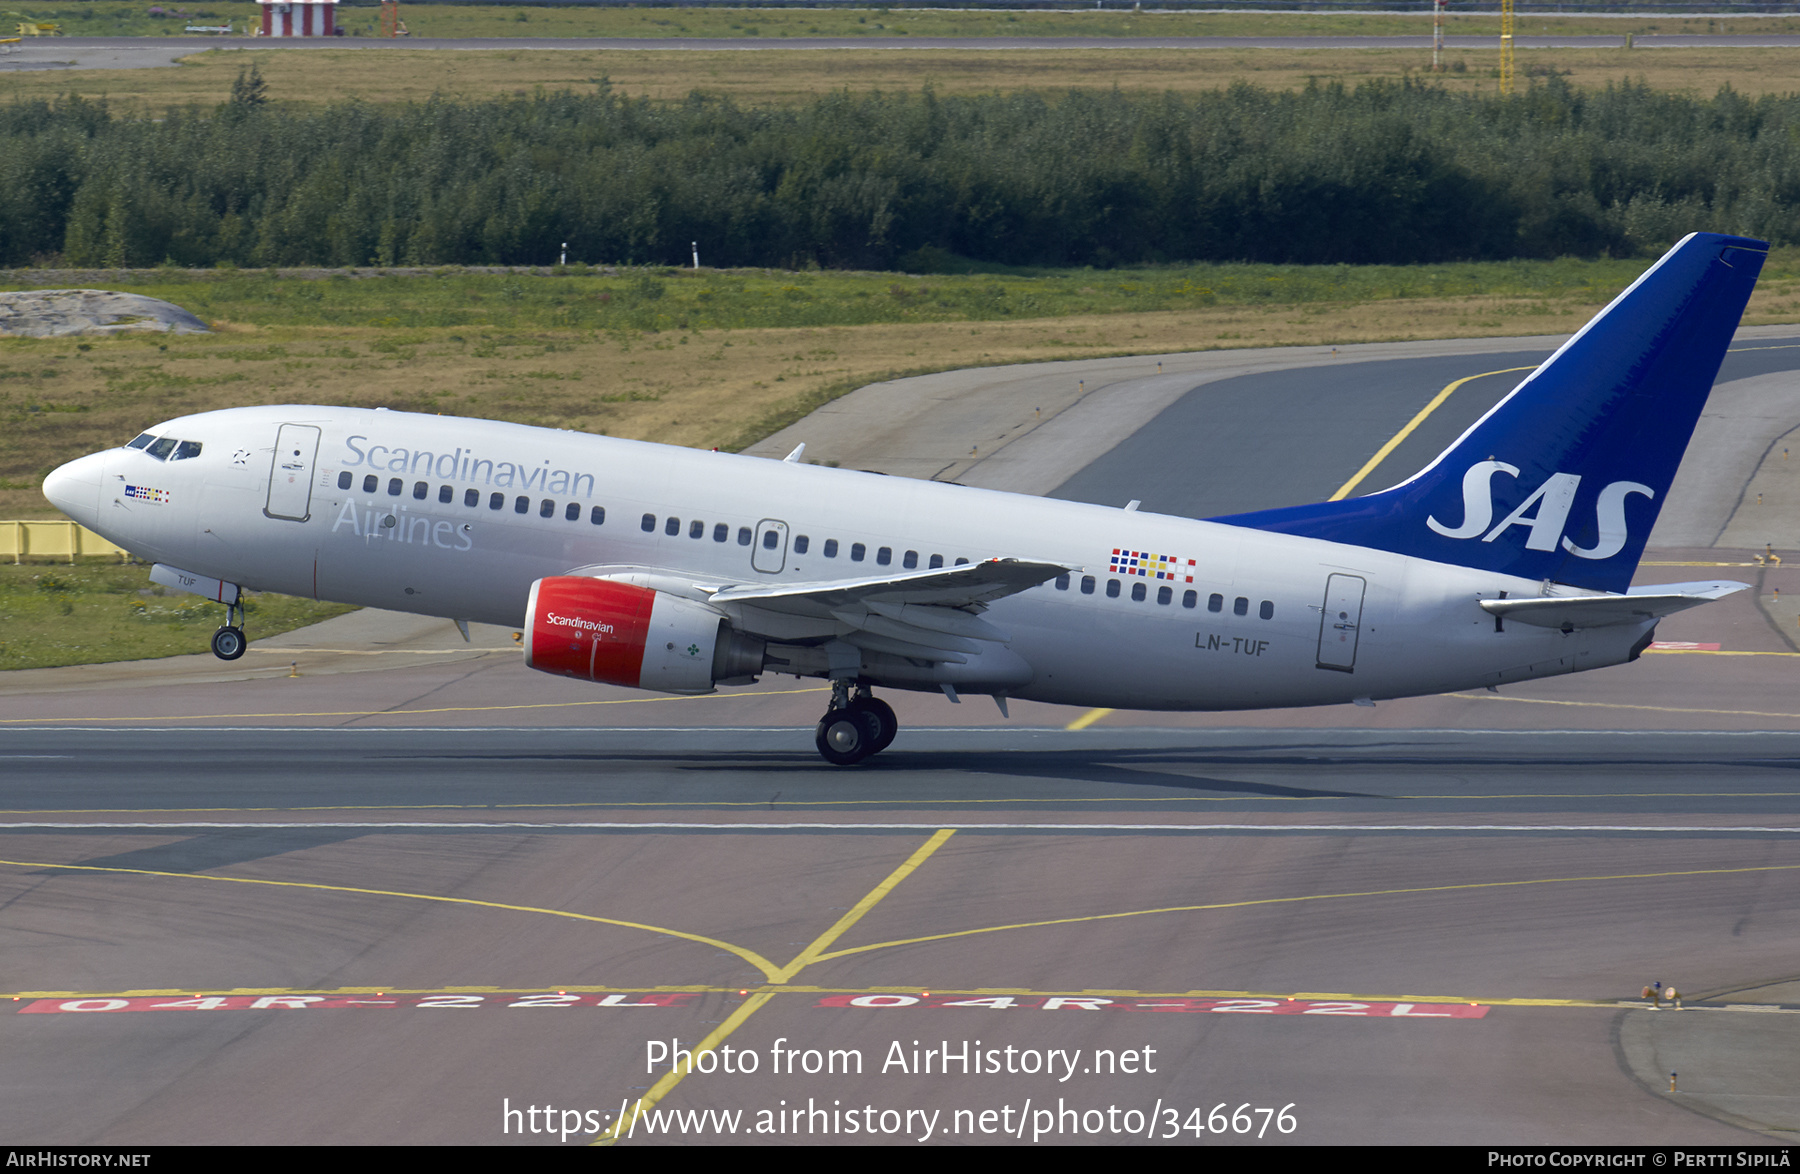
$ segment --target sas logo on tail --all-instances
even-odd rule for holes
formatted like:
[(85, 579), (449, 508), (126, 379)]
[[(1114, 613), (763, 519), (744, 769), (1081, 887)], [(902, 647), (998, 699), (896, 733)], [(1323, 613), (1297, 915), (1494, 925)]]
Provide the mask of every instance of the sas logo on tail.
[(1491, 543), (1513, 526), (1527, 526), (1526, 550), (1553, 551), (1560, 542), (1561, 548), (1582, 559), (1603, 560), (1622, 551), (1629, 537), (1624, 503), (1631, 494), (1654, 500), (1655, 490), (1633, 481), (1615, 481), (1601, 489), (1595, 504), (1598, 537), (1593, 547), (1580, 547), (1563, 535), (1580, 481), (1580, 475), (1556, 472), (1497, 524), (1493, 524), (1494, 504), (1490, 480), (1498, 472), (1516, 478), (1521, 470), (1505, 462), (1490, 459), (1471, 466), (1462, 478), (1463, 522), (1454, 528), (1431, 516), (1425, 522), (1437, 534), (1454, 539), (1480, 538)]

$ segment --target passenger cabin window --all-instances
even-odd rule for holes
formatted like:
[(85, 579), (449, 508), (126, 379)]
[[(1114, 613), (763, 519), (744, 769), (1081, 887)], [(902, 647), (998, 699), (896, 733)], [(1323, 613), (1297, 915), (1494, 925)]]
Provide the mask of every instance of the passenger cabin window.
[(600, 525), (604, 524), (605, 518), (605, 511), (604, 507), (596, 505), (590, 510), (590, 522), (594, 525)]
[(1263, 620), (1272, 620), (1274, 612), (1274, 606), (1273, 601), (1265, 600), (1261, 602), (1259, 609), (1259, 617)]
[(351, 488), (354, 480), (353, 475), (347, 471), (339, 473), (337, 481), (337, 487), (341, 490), (347, 490)]
[(543, 518), (549, 518), (553, 517), (556, 511), (556, 502), (550, 499), (541, 499), (539, 511), (539, 516)]
[(1166, 585), (1159, 587), (1157, 595), (1157, 603), (1160, 605), (1168, 605), (1172, 602), (1173, 594), (1172, 588)]
[(377, 476), (373, 474), (366, 474), (363, 480), (362, 492), (372, 494), (378, 491), (379, 482)]
[(678, 536), (681, 529), (681, 523), (679, 518), (672, 516), (666, 520), (664, 531), (667, 536)]
[(465, 491), (464, 498), (464, 506), (470, 508), (474, 508), (478, 506), (480, 501), (480, 491), (470, 488)]
[(928, 567), (932, 569), (941, 568), (944, 564), (943, 556), (936, 554), (932, 554), (929, 559), (928, 563)]
[(876, 560), (879, 565), (886, 566), (891, 564), (892, 560), (892, 552), (891, 548), (883, 546), (877, 550)]
[(838, 553), (838, 540), (833, 538), (825, 540), (822, 550), (823, 556), (827, 558), (835, 558)]
[(793, 546), (795, 554), (806, 554), (809, 548), (810, 540), (808, 536), (804, 535), (799, 535), (795, 537)]
[(1214, 593), (1209, 596), (1207, 610), (1212, 613), (1217, 613), (1221, 612), (1223, 605), (1223, 598), (1222, 594)]
[(728, 540), (729, 534), (729, 528), (727, 524), (719, 523), (714, 526), (712, 538), (717, 543), (724, 543)]
[(762, 546), (768, 550), (773, 550), (777, 548), (780, 540), (780, 535), (778, 531), (772, 529), (767, 531), (763, 535)]
[(504, 507), (504, 493), (495, 492), (490, 495), (489, 506), (490, 510), (498, 511)]
[(1095, 577), (1090, 575), (1082, 577), (1080, 590), (1083, 595), (1091, 595), (1095, 592), (1096, 581)]
[(1184, 592), (1182, 600), (1182, 606), (1188, 609), (1192, 609), (1196, 607), (1198, 598), (1196, 590), (1188, 590)]
[(428, 494), (429, 488), (428, 484), (423, 481), (419, 481), (413, 486), (412, 497), (416, 500), (424, 500)]
[(960, 558), (955, 559), (954, 565), (959, 566), (968, 565), (969, 561), (967, 558)]
[(569, 502), (565, 509), (565, 520), (572, 522), (579, 521), (581, 514), (581, 505), (577, 502)]
[(448, 484), (440, 486), (438, 497), (439, 502), (443, 504), (448, 504), (453, 501), (454, 493), (454, 488)]
[(1131, 597), (1134, 602), (1143, 602), (1147, 594), (1147, 586), (1144, 582), (1140, 581), (1132, 585)]
[(529, 498), (524, 495), (520, 495), (515, 498), (514, 505), (514, 513), (520, 515), (525, 515), (529, 513), (530, 505)]
[(866, 550), (865, 544), (860, 543), (854, 543), (851, 548), (850, 556), (851, 561), (858, 562), (864, 561)]
[(401, 495), (403, 488), (403, 484), (402, 479), (396, 477), (389, 480), (387, 488), (387, 492), (389, 496), (397, 497)]
[(692, 539), (700, 539), (704, 536), (706, 528), (705, 523), (700, 520), (696, 519), (690, 522), (689, 531), (689, 537)]
[(1248, 610), (1248, 599), (1245, 597), (1237, 597), (1234, 602), (1233, 609), (1233, 614), (1239, 616), (1243, 616), (1247, 614)]
[(740, 527), (737, 533), (736, 540), (738, 545), (747, 547), (751, 545), (753, 538), (753, 533), (749, 527)]
[(650, 533), (654, 532), (656, 525), (656, 519), (654, 514), (647, 513), (643, 515), (641, 522), (641, 528), (643, 532)]
[(1109, 579), (1106, 588), (1106, 594), (1108, 598), (1117, 598), (1120, 594), (1120, 581), (1116, 579)]
[(910, 550), (904, 552), (902, 562), (903, 568), (908, 569), (916, 569), (918, 562), (918, 555), (916, 551)]

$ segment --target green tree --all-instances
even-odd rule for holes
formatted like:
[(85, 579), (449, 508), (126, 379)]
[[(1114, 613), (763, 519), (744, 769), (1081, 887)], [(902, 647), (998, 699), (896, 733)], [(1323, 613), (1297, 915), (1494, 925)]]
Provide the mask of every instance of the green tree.
[(229, 101), (232, 107), (246, 110), (261, 107), (267, 103), (267, 86), (262, 76), (258, 65), (252, 64), (247, 71), (242, 67), (232, 86)]

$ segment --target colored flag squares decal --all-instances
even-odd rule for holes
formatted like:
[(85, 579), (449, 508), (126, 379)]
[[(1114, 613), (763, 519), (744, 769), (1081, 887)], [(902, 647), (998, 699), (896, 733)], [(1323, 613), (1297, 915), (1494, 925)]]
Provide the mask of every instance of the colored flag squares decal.
[(169, 491), (159, 489), (127, 484), (124, 491), (126, 497), (155, 504), (167, 504), (171, 499)]
[(1110, 573), (1151, 578), (1172, 582), (1179, 581), (1190, 584), (1194, 581), (1195, 560), (1170, 555), (1116, 548), (1112, 552)]

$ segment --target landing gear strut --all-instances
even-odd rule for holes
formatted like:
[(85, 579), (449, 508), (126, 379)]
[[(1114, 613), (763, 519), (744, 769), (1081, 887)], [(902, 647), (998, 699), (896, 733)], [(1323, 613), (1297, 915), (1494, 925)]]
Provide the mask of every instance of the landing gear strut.
[(242, 604), (227, 604), (226, 624), (215, 631), (211, 640), (211, 649), (215, 656), (223, 660), (231, 661), (242, 657), (247, 647), (247, 642), (242, 626)]
[(842, 679), (833, 681), (830, 707), (818, 725), (815, 740), (818, 750), (825, 759), (835, 765), (851, 765), (885, 749), (896, 737), (898, 726), (896, 715), (890, 706), (872, 695), (866, 686), (856, 686), (853, 694), (851, 682)]

